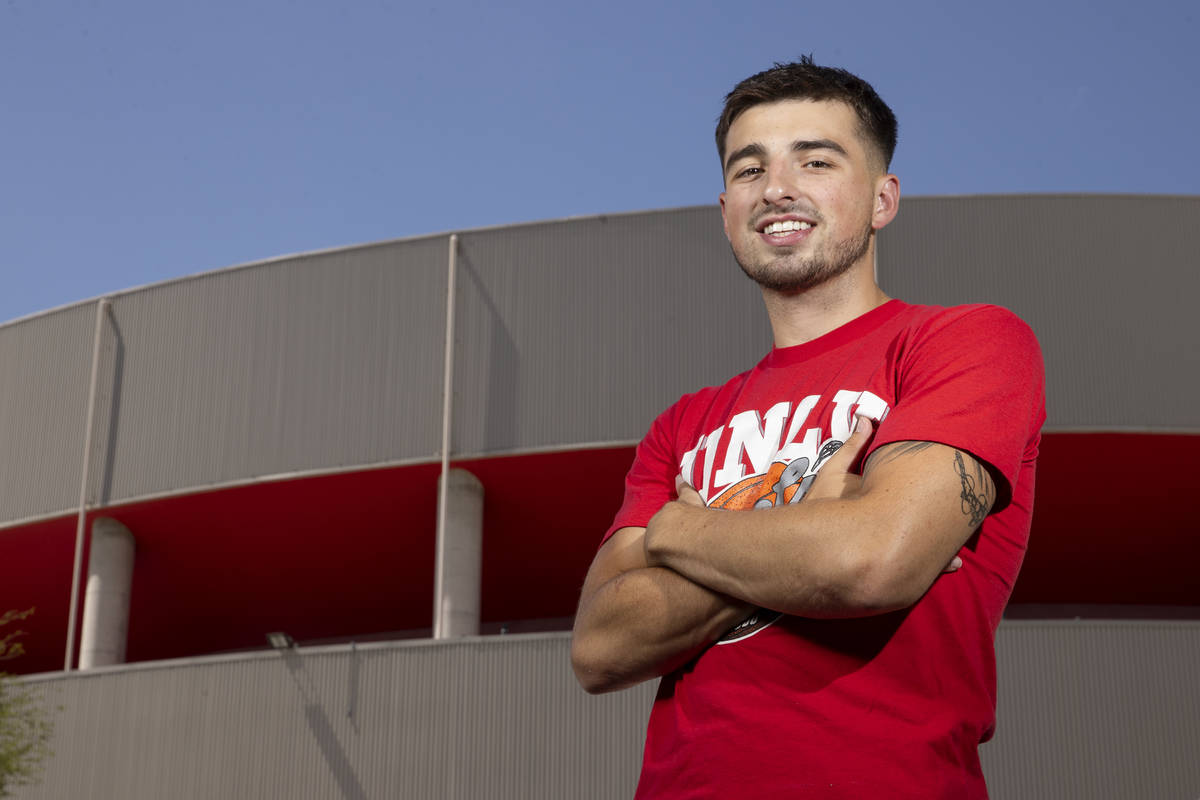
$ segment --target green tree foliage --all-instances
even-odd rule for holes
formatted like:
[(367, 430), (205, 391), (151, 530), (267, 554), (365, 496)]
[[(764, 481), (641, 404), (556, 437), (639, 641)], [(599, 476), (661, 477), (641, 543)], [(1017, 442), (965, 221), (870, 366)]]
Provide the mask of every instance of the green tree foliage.
[[(26, 632), (19, 630), (13, 630), (0, 637), (0, 661), (10, 660), (25, 653), (22, 643), (15, 641)], [(23, 620), (32, 615), (36, 609), (31, 608), (24, 611), (8, 611), (0, 615), (0, 626), (4, 626), (12, 622)]]
[[(45, 760), (50, 756), (49, 743), (53, 725), (47, 718), (44, 705), (38, 696), (24, 685), (0, 673), (0, 797), (10, 797), (12, 787), (36, 783)], [(25, 633), (20, 630), (13, 630), (0, 635), (0, 661), (6, 661), (24, 654), (24, 646), (16, 640)], [(18, 622), (33, 614), (34, 608), (23, 611), (8, 611), (0, 616), (0, 631), (9, 623)]]

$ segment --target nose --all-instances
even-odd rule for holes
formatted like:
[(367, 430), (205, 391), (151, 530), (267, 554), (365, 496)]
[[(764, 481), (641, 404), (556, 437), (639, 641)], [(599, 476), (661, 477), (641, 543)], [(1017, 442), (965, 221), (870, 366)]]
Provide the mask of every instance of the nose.
[(763, 184), (763, 203), (770, 205), (776, 205), (794, 202), (798, 197), (799, 192), (790, 170), (783, 162), (769, 165), (766, 180)]

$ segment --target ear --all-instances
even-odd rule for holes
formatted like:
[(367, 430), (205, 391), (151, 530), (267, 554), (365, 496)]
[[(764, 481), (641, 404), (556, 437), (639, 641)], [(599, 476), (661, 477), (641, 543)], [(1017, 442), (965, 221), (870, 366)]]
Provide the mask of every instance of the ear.
[(729, 231), (729, 224), (726, 212), (726, 195), (724, 191), (719, 194), (719, 203), (721, 211), (724, 231), (728, 240), (730, 238)]
[(883, 228), (892, 221), (898, 212), (900, 193), (899, 178), (891, 173), (881, 177), (876, 184), (875, 205), (872, 217), (872, 227), (876, 230)]

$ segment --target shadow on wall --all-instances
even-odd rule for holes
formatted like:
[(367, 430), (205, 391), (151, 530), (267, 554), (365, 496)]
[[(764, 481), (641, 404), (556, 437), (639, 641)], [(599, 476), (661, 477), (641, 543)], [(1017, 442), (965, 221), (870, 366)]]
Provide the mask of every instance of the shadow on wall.
[[(327, 714), (306, 671), (301, 656), (294, 650), (283, 650), (280, 655), (299, 691), (304, 707), (305, 721), (331, 774), (339, 787), (340, 795), (348, 800), (366, 800), (367, 796)], [(351, 693), (347, 715), (354, 726), (354, 705), (357, 693), (357, 651), (351, 651)]]
[[(106, 506), (111, 500), (118, 434), (125, 355), (125, 344), (121, 330), (113, 311), (113, 305), (108, 305), (106, 316), (112, 335), (102, 335), (101, 352), (97, 385), (97, 419), (107, 418), (103, 431), (103, 467), (101, 471), (99, 492), (94, 499), (95, 505)], [(106, 402), (108, 407), (106, 415), (100, 416)], [(105, 370), (110, 377), (105, 381)]]
[[(456, 298), (456, 349), (460, 352), (475, 352), (473, 347), (459, 347), (460, 331), (465, 330), (460, 313), (464, 306), (483, 310), (485, 318), (472, 320), (469, 331), (486, 338), (486, 379), (481, 381), (485, 394), (482, 405), (486, 410), (482, 424), (483, 448), (486, 453), (516, 449), (523, 438), (517, 430), (517, 388), (521, 379), (521, 366), (516, 344), (467, 249), (460, 240), (458, 259), (461, 279)], [(452, 453), (459, 448), (452, 442)], [(473, 295), (469, 298), (464, 298), (468, 291)]]

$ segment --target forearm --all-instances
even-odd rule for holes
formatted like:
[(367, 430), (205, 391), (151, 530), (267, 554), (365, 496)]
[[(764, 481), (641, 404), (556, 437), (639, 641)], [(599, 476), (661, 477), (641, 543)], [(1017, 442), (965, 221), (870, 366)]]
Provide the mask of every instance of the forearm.
[(643, 567), (622, 572), (600, 586), (582, 601), (576, 618), (572, 646), (572, 659), (576, 674), (584, 688), (593, 693), (615, 690), (667, 673), (687, 662), (750, 613), (753, 607), (700, 585), (669, 569), (658, 567)]
[[(867, 554), (876, 550), (862, 530), (844, 531), (838, 514), (821, 515), (815, 502), (806, 508), (796, 506), (765, 510), (730, 512), (695, 509), (676, 504), (665, 507), (653, 524), (653, 534), (646, 539), (648, 563), (674, 570), (687, 578), (753, 605), (802, 616), (819, 617), (855, 616), (892, 610), (882, 607), (873, 586), (874, 572)], [(848, 510), (841, 503), (842, 516)]]
[[(864, 616), (908, 607), (919, 599), (943, 570), (956, 570), (955, 554), (990, 509), (995, 489), (983, 468), (957, 451), (941, 445), (900, 442), (877, 451), (863, 480), (845, 471), (854, 453), (849, 446), (832, 458), (801, 503), (768, 509), (737, 511), (701, 508), (682, 502), (667, 503), (650, 522), (643, 540), (647, 565), (668, 567), (697, 583), (748, 602), (788, 614), (812, 617)], [(850, 440), (861, 447), (861, 434)]]

